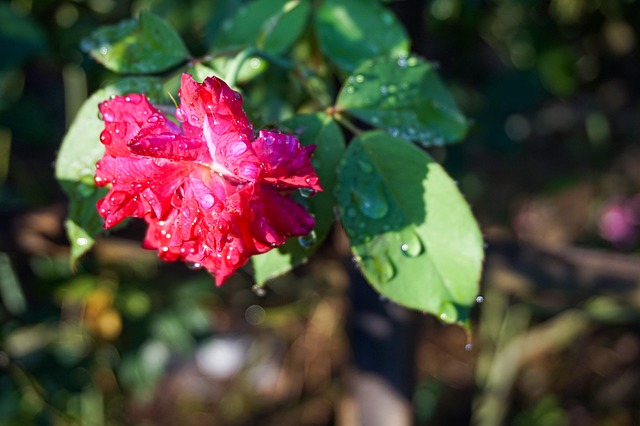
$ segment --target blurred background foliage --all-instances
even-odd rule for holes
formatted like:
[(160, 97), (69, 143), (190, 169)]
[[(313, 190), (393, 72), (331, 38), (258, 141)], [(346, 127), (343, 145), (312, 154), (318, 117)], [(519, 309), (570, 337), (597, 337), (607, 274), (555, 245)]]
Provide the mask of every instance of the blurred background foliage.
[[(640, 423), (640, 273), (638, 229), (640, 225), (639, 64), (640, 1), (632, 0), (403, 0), (384, 2), (406, 25), (416, 52), (440, 64), (440, 71), (473, 125), (465, 144), (431, 151), (459, 181), (485, 232), (489, 249), (482, 297), (476, 313), (473, 347), (458, 327), (445, 327), (432, 317), (416, 316), (414, 416), (417, 424), (631, 425)], [(339, 231), (312, 262), (269, 284), (264, 295), (252, 291), (251, 270), (239, 274), (219, 289), (209, 276), (180, 264), (160, 264), (153, 253), (138, 249), (144, 229), (136, 222), (99, 241), (93, 253), (82, 260), (75, 271), (70, 270), (63, 228), (66, 200), (54, 180), (52, 163), (66, 127), (88, 95), (115, 77), (80, 51), (80, 41), (101, 25), (117, 22), (148, 9), (175, 25), (194, 55), (205, 54), (223, 25), (244, 1), (4, 0), (0, 8), (0, 425), (230, 424), (340, 425), (348, 407), (346, 371), (349, 367), (347, 275)], [(265, 103), (254, 113), (269, 122), (283, 114), (263, 86)], [(274, 75), (273, 84), (287, 84)]]

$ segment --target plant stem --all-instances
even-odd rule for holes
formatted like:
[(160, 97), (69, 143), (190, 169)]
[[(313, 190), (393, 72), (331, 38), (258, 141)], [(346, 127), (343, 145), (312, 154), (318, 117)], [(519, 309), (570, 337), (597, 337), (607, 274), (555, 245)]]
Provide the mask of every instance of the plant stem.
[(362, 130), (357, 127), (350, 121), (341, 113), (330, 107), (329, 115), (333, 116), (334, 119), (355, 135), (358, 135), (362, 133)]

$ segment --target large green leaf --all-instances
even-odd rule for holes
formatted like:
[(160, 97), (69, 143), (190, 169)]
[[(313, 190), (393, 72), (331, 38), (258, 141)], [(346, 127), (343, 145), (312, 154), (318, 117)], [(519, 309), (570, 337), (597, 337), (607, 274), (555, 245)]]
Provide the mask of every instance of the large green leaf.
[(311, 7), (309, 0), (258, 0), (240, 8), (234, 16), (223, 24), (222, 30), (216, 38), (214, 44), (214, 51), (241, 49), (252, 46), (269, 53), (279, 54), (287, 50), (297, 39), (304, 29)]
[(403, 27), (389, 10), (378, 3), (367, 0), (325, 0), (318, 11), (316, 21), (317, 35), (322, 49), (332, 62), (336, 64), (342, 71), (351, 72), (367, 60), (379, 56), (406, 56), (409, 52), (409, 39)]
[(468, 126), (466, 119), (459, 110), (449, 92), (441, 81), (432, 64), (414, 56), (397, 58), (377, 58), (362, 65), (349, 77), (338, 96), (337, 107), (376, 127), (386, 129), (390, 134), (418, 142), (425, 146), (440, 145), (459, 141), (465, 136)]
[(84, 103), (64, 137), (56, 162), (56, 177), (70, 199), (69, 213), (65, 224), (71, 247), (71, 261), (74, 265), (78, 258), (92, 247), (95, 236), (102, 231), (102, 221), (96, 212), (95, 204), (107, 191), (97, 188), (94, 183), (95, 165), (104, 153), (104, 148), (98, 139), (105, 123), (99, 118), (98, 104), (113, 95), (122, 95), (130, 93), (147, 93), (152, 102), (161, 103), (166, 100), (162, 92), (162, 81), (156, 78), (146, 77), (129, 77), (121, 80), (96, 92)]
[(179, 64), (189, 58), (189, 53), (182, 40), (175, 30), (164, 20), (148, 12), (143, 12), (138, 20), (127, 20), (115, 25), (102, 27), (98, 29), (89, 37), (83, 40), (81, 45), (82, 49), (88, 53), (107, 68), (118, 73), (133, 73), (140, 74), (161, 72)]
[(350, 239), (352, 249), (365, 277), (384, 296), (402, 305), (438, 315), (443, 321), (464, 323), (477, 294), (483, 256), (483, 240), (473, 215), (455, 183), (437, 163), (418, 147), (381, 131), (362, 133), (351, 142), (339, 167), (337, 194), (341, 221)]
[(296, 134), (303, 145), (315, 144), (316, 148), (312, 161), (324, 190), (309, 198), (300, 197), (296, 200), (305, 204), (316, 219), (316, 226), (312, 235), (305, 237), (290, 239), (285, 245), (258, 256), (253, 256), (252, 261), (255, 272), (255, 279), (258, 285), (263, 285), (268, 280), (285, 273), (304, 261), (317, 250), (326, 237), (334, 220), (333, 213), (333, 208), (335, 201), (333, 194), (336, 182), (336, 169), (345, 148), (345, 142), (339, 127), (332, 118), (323, 113), (300, 115), (284, 122), (280, 127), (285, 131)]

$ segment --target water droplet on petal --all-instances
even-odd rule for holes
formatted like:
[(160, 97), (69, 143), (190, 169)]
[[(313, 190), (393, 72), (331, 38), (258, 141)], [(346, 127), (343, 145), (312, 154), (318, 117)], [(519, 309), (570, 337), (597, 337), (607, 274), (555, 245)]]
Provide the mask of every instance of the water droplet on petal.
[(315, 232), (315, 231), (312, 230), (309, 234), (302, 236), (298, 237), (298, 241), (301, 246), (306, 249), (310, 248), (316, 243), (317, 239)]
[(189, 262), (185, 264), (187, 265), (187, 267), (192, 270), (198, 270), (202, 269), (203, 265), (201, 263), (197, 262), (192, 262), (194, 263)]
[(111, 205), (119, 205), (125, 200), (126, 196), (127, 195), (123, 192), (119, 191), (116, 191), (112, 193), (110, 198), (109, 201)]
[(258, 297), (262, 297), (266, 296), (267, 292), (265, 288), (261, 286), (256, 284), (257, 285), (252, 286), (252, 290)]
[(312, 189), (308, 188), (300, 188), (299, 191), (301, 196), (305, 198), (307, 198), (311, 197), (316, 194), (316, 191)]
[(232, 157), (236, 157), (241, 155), (242, 154), (247, 150), (247, 146), (245, 142), (241, 141), (237, 141), (237, 142), (230, 143), (228, 146), (228, 155)]
[(212, 194), (204, 194), (200, 199), (200, 204), (202, 208), (207, 210), (214, 206), (215, 200)]
[(107, 130), (103, 130), (100, 135), (100, 140), (104, 145), (108, 145), (110, 144), (112, 140), (111, 135)]

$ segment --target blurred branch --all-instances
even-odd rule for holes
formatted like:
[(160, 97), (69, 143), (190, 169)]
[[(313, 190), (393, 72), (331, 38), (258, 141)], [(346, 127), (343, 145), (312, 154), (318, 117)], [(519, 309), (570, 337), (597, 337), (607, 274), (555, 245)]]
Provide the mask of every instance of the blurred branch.
[(60, 422), (55, 424), (66, 425), (76, 425), (80, 426), (81, 423), (71, 415), (63, 411), (52, 403), (46, 396), (42, 387), (38, 382), (20, 363), (14, 361), (4, 352), (0, 352), (0, 369), (6, 369), (15, 382), (21, 389), (24, 395), (29, 393), (37, 398), (38, 402), (51, 414)]

